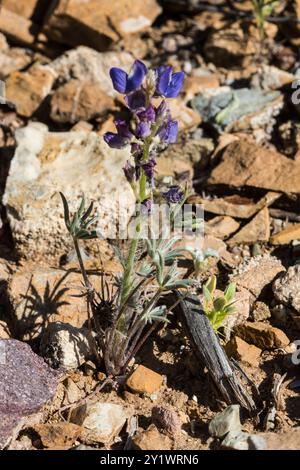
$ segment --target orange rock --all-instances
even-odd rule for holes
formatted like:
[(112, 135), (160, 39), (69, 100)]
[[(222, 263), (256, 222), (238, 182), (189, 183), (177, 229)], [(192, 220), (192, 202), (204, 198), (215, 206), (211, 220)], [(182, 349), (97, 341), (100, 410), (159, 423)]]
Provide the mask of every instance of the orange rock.
[(147, 430), (138, 434), (133, 440), (133, 444), (136, 449), (141, 450), (170, 450), (172, 445), (170, 438), (164, 435), (159, 432), (155, 425), (151, 424)]
[(225, 349), (228, 355), (248, 365), (255, 367), (259, 367), (259, 359), (261, 352), (261, 350), (255, 346), (249, 344), (237, 336), (234, 336), (226, 345)]
[(244, 324), (238, 325), (235, 329), (236, 334), (243, 339), (243, 340), (255, 345), (263, 350), (267, 349), (282, 348), (286, 347), (290, 343), (289, 339), (283, 331), (270, 325), (266, 323), (258, 322), (245, 322)]
[(53, 84), (56, 77), (54, 72), (44, 67), (34, 67), (25, 72), (16, 72), (12, 73), (7, 81), (6, 88), (7, 99), (15, 104), (18, 114), (27, 117), (31, 117), (33, 113), (37, 110), (43, 101), (50, 92)]
[(139, 365), (135, 371), (130, 375), (125, 384), (133, 391), (139, 393), (151, 394), (158, 390), (161, 386), (163, 382), (163, 378), (161, 375), (142, 365)]

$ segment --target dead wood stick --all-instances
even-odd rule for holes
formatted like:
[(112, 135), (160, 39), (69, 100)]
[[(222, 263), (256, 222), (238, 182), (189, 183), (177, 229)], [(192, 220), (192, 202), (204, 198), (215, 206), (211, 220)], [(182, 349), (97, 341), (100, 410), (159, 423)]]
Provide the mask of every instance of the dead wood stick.
[(252, 398), (241, 383), (236, 373), (232, 368), (225, 352), (221, 346), (208, 318), (205, 314), (199, 299), (193, 295), (189, 295), (184, 298), (177, 290), (176, 293), (177, 297), (181, 299), (178, 310), (179, 316), (187, 335), (190, 340), (195, 353), (202, 364), (207, 368), (217, 390), (227, 404), (239, 404), (250, 412), (256, 411), (256, 406)]

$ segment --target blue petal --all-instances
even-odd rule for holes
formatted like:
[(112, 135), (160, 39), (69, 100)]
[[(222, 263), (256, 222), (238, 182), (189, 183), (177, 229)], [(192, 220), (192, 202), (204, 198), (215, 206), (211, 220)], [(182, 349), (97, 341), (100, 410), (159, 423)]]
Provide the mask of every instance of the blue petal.
[(168, 67), (164, 67), (164, 69), (161, 73), (162, 68), (161, 66), (158, 70), (158, 78), (157, 89), (160, 94), (164, 96), (166, 96), (171, 78), (172, 74), (172, 68), (173, 67), (169, 66)]
[(110, 75), (113, 85), (114, 89), (120, 93), (124, 94), (126, 91), (126, 87), (128, 76), (124, 70), (114, 67), (110, 69)]
[(184, 77), (185, 76), (184, 72), (179, 72), (172, 75), (169, 85), (165, 94), (166, 98), (176, 98), (179, 94), (183, 85)]
[(111, 132), (107, 132), (103, 137), (106, 143), (112, 148), (120, 149), (124, 147), (128, 144), (128, 139), (125, 137), (119, 134), (115, 134)]
[(129, 93), (138, 89), (139, 89), (142, 83), (147, 72), (147, 69), (144, 63), (138, 60), (136, 60), (133, 65), (132, 69), (128, 77), (127, 82), (126, 89), (126, 93)]

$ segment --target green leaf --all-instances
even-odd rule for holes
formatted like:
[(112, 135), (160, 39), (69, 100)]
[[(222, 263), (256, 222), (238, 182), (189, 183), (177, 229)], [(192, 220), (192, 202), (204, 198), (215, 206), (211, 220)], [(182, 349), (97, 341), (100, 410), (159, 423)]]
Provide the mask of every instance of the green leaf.
[(226, 299), (223, 297), (218, 297), (218, 298), (214, 300), (213, 305), (215, 310), (217, 311), (221, 311), (225, 308), (226, 304)]
[(85, 213), (82, 217), (81, 219), (81, 223), (84, 223), (88, 218), (91, 214), (93, 210), (94, 204), (95, 203), (91, 202), (89, 207)]
[(235, 294), (236, 290), (236, 286), (235, 283), (230, 283), (226, 289), (224, 295), (225, 298), (227, 302), (229, 302), (234, 299)]
[(208, 302), (212, 302), (212, 298), (211, 294), (209, 290), (206, 286), (207, 285), (203, 285), (203, 294), (205, 298), (206, 301)]
[(205, 285), (208, 290), (212, 295), (214, 291), (215, 291), (217, 282), (217, 279), (215, 275), (214, 275), (209, 278)]
[(69, 210), (68, 203), (63, 193), (62, 192), (58, 193), (60, 194), (63, 204), (64, 210), (64, 218), (66, 226), (68, 229), (69, 231), (70, 225), (70, 215)]

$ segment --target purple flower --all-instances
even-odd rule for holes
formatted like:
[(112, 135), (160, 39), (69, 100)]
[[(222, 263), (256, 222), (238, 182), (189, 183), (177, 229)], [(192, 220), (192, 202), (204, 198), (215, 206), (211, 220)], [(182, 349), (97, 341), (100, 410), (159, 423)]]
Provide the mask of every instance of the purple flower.
[(147, 69), (143, 62), (136, 60), (133, 65), (129, 75), (123, 70), (119, 68), (114, 67), (110, 69), (110, 76), (112, 80), (114, 88), (118, 92), (123, 94), (127, 94), (139, 89), (142, 83), (147, 72)]
[(163, 197), (170, 203), (177, 203), (181, 202), (184, 197), (184, 194), (178, 186), (171, 186), (167, 192), (163, 193)]
[(152, 156), (147, 162), (142, 164), (142, 167), (149, 183), (151, 187), (152, 185), (153, 187), (154, 179), (154, 169), (156, 165), (157, 164), (155, 159)]
[(178, 133), (178, 122), (173, 120), (169, 119), (167, 123), (163, 124), (158, 133), (161, 142), (167, 144), (171, 144), (176, 142)]
[(137, 138), (145, 138), (151, 135), (151, 127), (150, 123), (145, 121), (140, 121), (142, 122), (138, 123), (135, 133)]
[(185, 74), (182, 72), (172, 73), (173, 68), (170, 66), (161, 66), (156, 70), (157, 76), (157, 88), (156, 93), (163, 96), (167, 98), (174, 98), (178, 96), (180, 92), (182, 87)]
[(131, 93), (125, 97), (125, 100), (126, 104), (131, 111), (140, 111), (145, 109), (146, 105), (146, 96), (144, 91), (142, 90), (138, 90), (132, 93)]
[(127, 121), (121, 120), (116, 120), (115, 125), (117, 129), (117, 133), (115, 133), (109, 132), (105, 133), (104, 138), (105, 142), (112, 148), (116, 148), (119, 149), (124, 147), (130, 143), (133, 137), (133, 135), (130, 131), (126, 122)]
[(139, 123), (137, 124), (136, 135), (139, 138), (145, 138), (151, 135), (151, 126), (154, 121), (155, 121), (156, 117), (155, 108), (151, 106), (146, 109), (147, 110), (140, 111), (136, 113), (138, 118), (139, 118)]
[(148, 215), (151, 211), (153, 203), (153, 201), (149, 198), (148, 198), (144, 200), (141, 205), (141, 214), (144, 215)]
[(147, 109), (137, 112), (137, 114), (140, 120), (143, 121), (154, 122), (156, 118), (156, 114), (155, 110), (153, 106), (149, 106)]
[(136, 170), (135, 166), (134, 166), (129, 162), (131, 161), (127, 161), (123, 169), (125, 176), (129, 183), (132, 183), (136, 178)]
[(162, 100), (162, 101), (156, 110), (156, 118), (160, 120), (162, 120), (166, 118), (166, 117), (170, 115), (170, 112), (167, 104), (166, 101)]

